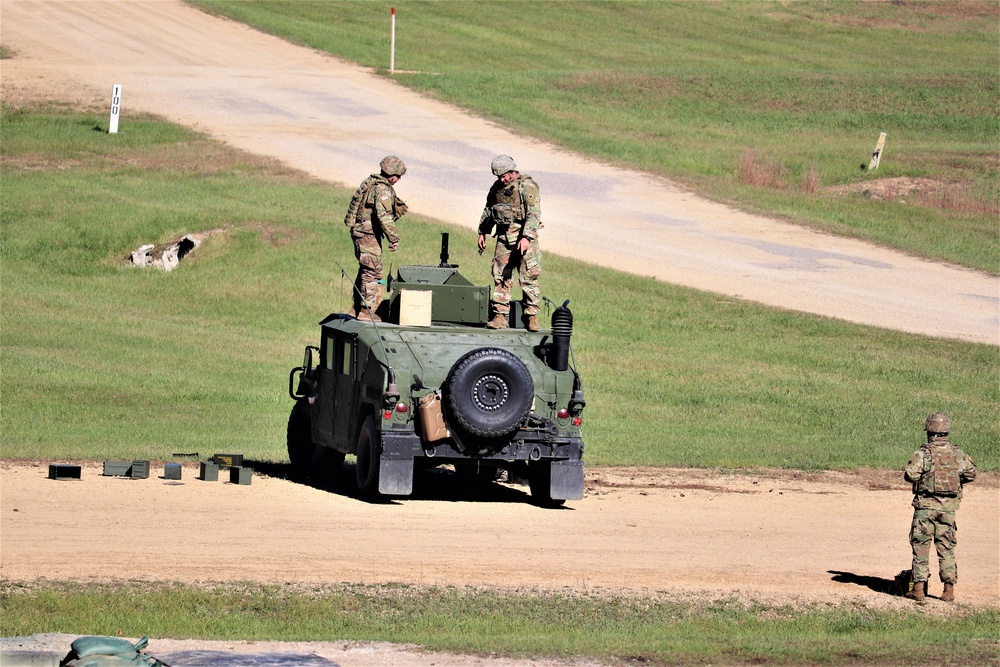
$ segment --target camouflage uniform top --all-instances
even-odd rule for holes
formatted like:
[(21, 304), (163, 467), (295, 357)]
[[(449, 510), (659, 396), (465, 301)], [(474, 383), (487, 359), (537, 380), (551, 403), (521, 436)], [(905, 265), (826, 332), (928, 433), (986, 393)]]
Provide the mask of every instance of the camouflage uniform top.
[(928, 442), (915, 452), (906, 465), (904, 476), (906, 480), (913, 483), (914, 498), (912, 504), (916, 509), (933, 509), (945, 511), (958, 511), (962, 495), (962, 486), (975, 480), (978, 468), (966, 453), (948, 441), (947, 437), (933, 435)]
[(540, 191), (536, 182), (529, 175), (519, 174), (515, 179), (506, 185), (498, 178), (491, 187), (479, 224), (479, 232), (485, 235), (491, 234), (495, 225), (498, 237), (506, 235), (512, 240), (519, 236), (532, 241), (537, 241), (539, 229), (543, 226), (541, 222)]
[(371, 174), (359, 187), (355, 193), (345, 221), (354, 236), (369, 234), (387, 238), (391, 244), (399, 242), (400, 236), (395, 222), (405, 211), (405, 203), (398, 199), (392, 186), (387, 179), (380, 174)]

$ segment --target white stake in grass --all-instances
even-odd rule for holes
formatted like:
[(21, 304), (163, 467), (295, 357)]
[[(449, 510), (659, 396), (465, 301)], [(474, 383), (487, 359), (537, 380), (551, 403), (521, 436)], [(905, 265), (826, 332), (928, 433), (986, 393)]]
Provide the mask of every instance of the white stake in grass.
[(879, 165), (881, 156), (883, 151), (886, 138), (886, 133), (884, 132), (880, 134), (880, 135), (870, 161), (868, 168), (869, 171), (877, 169)]
[(395, 7), (391, 7), (391, 29), (390, 52), (390, 74), (394, 73), (395, 43), (395, 32), (396, 12)]
[(121, 84), (114, 84), (112, 94), (110, 119), (109, 124), (109, 133), (117, 133), (118, 131), (121, 97)]

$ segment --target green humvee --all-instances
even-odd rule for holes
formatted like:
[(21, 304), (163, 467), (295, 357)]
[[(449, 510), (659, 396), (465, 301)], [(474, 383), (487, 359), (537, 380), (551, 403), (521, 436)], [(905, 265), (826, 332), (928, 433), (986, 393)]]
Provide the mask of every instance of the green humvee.
[(328, 478), (341, 467), (347, 453), (357, 457), (357, 486), (363, 496), (406, 496), (412, 494), (414, 471), (450, 463), (457, 470), (507, 472), (527, 478), (533, 500), (542, 505), (557, 505), (584, 497), (582, 418), (585, 400), (571, 351), (572, 317), (567, 302), (553, 311), (550, 328), (530, 333), (521, 322), (519, 304), (512, 304), (508, 330), (486, 329), (490, 288), (473, 285), (448, 262), (448, 235), (443, 233), (441, 263), (436, 266), (400, 266), (387, 282), (386, 297), (378, 311), (383, 321), (360, 320), (346, 314), (331, 314), (320, 323), (320, 346), (306, 346), (303, 365), (290, 371), (289, 394), (296, 401), (288, 421), (287, 444), (290, 461), (297, 474)]

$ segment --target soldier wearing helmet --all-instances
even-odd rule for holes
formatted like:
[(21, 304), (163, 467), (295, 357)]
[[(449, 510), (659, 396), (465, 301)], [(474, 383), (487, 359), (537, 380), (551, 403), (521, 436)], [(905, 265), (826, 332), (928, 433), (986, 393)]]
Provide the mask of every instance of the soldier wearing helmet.
[(951, 429), (950, 419), (946, 415), (935, 412), (929, 415), (925, 423), (927, 441), (910, 459), (905, 467), (904, 479), (912, 483), (914, 496), (912, 504), (915, 509), (909, 537), (913, 554), (912, 567), (912, 589), (905, 596), (920, 602), (925, 599), (930, 572), (930, 549), (933, 542), (938, 555), (939, 575), (944, 587), (940, 600), (949, 602), (954, 600), (954, 587), (957, 581), (957, 566), (954, 554), (957, 538), (956, 514), (962, 497), (962, 486), (976, 479), (977, 468), (969, 456), (947, 439)]
[(380, 173), (371, 175), (363, 181), (354, 194), (344, 221), (350, 231), (359, 265), (355, 283), (354, 305), (349, 314), (360, 319), (381, 321), (375, 313), (382, 299), (382, 238), (388, 239), (389, 250), (393, 252), (398, 248), (400, 237), (396, 223), (407, 211), (406, 203), (397, 196), (393, 187), (406, 172), (406, 167), (402, 160), (391, 154), (380, 161)]
[(530, 176), (520, 174), (512, 157), (508, 155), (499, 155), (491, 162), (491, 169), (497, 179), (488, 192), (486, 204), (479, 222), (478, 248), (481, 254), (486, 247), (486, 235), (491, 234), (497, 238), (492, 266), (494, 288), (490, 304), (492, 315), (487, 327), (493, 329), (506, 329), (509, 316), (513, 270), (517, 270), (522, 293), (527, 328), (531, 331), (539, 331), (538, 316), (541, 298), (538, 280), (541, 273), (541, 254), (538, 237), (542, 224), (541, 219), (539, 186)]

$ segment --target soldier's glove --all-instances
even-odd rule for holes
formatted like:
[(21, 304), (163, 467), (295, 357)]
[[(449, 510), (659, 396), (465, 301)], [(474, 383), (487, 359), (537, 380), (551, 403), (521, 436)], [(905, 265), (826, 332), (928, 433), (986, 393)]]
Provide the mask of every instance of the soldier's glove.
[(401, 199), (397, 197), (394, 211), (396, 219), (400, 218), (406, 214), (408, 210), (407, 204)]

